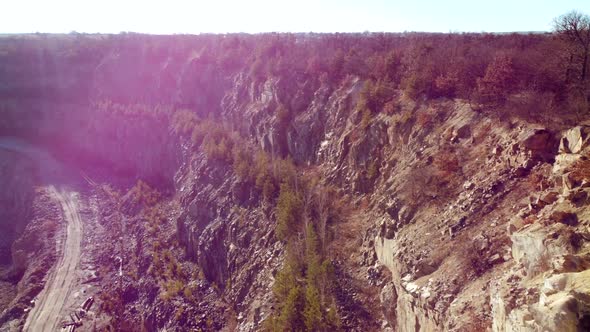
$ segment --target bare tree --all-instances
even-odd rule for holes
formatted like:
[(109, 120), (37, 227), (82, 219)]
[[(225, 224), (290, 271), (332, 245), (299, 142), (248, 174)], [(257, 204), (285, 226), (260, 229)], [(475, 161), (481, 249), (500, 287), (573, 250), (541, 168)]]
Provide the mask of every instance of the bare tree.
[(590, 16), (576, 11), (572, 11), (559, 17), (554, 20), (554, 30), (564, 38), (572, 47), (571, 58), (578, 57), (581, 62), (581, 69), (580, 80), (583, 84), (586, 79), (588, 68), (588, 63), (590, 52)]

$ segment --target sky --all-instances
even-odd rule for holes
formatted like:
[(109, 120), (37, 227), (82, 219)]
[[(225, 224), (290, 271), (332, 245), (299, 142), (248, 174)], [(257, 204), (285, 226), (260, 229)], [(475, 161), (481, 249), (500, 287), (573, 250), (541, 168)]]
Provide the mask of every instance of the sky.
[(0, 33), (27, 33), (31, 32), (68, 33), (73, 31), (91, 33), (106, 33), (135, 32), (161, 34), (188, 33), (265, 32), (392, 32), (415, 31), (442, 32), (500, 32), (523, 31), (550, 31), (552, 19), (573, 9), (590, 14), (590, 0), (407, 0), (403, 1), (397, 0), (293, 0), (289, 1), (269, 0), (160, 0), (127, 1), (123, 0), (2, 0), (0, 12)]

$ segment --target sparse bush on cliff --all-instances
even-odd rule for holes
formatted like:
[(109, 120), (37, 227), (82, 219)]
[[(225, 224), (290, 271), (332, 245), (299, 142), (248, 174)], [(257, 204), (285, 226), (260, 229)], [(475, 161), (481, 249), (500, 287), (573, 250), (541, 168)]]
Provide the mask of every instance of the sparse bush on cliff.
[[(364, 131), (365, 131), (369, 128), (371, 121), (373, 117), (370, 110), (366, 108), (364, 109), (363, 109), (361, 114), (360, 129)], [(355, 138), (358, 138), (359, 133), (353, 133), (355, 134)]]
[(190, 135), (197, 124), (199, 120), (197, 115), (193, 112), (189, 110), (182, 109), (176, 111), (173, 115), (171, 121), (171, 126), (174, 132), (180, 135)]
[(216, 142), (214, 138), (207, 136), (203, 142), (203, 150), (207, 155), (210, 159), (224, 161), (228, 163), (232, 161), (232, 157), (231, 153), (233, 146), (233, 141), (224, 137), (217, 141)]
[(413, 74), (406, 77), (402, 80), (401, 86), (405, 93), (412, 99), (416, 99), (427, 91), (426, 84), (427, 84), (423, 78), (417, 76), (417, 74)]
[(359, 97), (357, 108), (361, 110), (367, 110), (371, 113), (376, 113), (382, 111), (385, 104), (393, 98), (394, 89), (392, 83), (383, 79), (376, 80), (378, 81), (367, 80), (364, 85)]
[(251, 152), (242, 144), (235, 144), (232, 151), (233, 161), (233, 167), (236, 174), (242, 181), (247, 182), (252, 182), (255, 175), (253, 165), (253, 160)]
[(154, 206), (161, 198), (161, 194), (146, 183), (145, 181), (139, 180), (134, 187), (130, 189), (127, 195), (131, 198), (133, 205), (142, 205), (148, 207)]
[(452, 150), (449, 149), (438, 152), (434, 157), (433, 163), (442, 174), (447, 176), (454, 173), (458, 172), (461, 168), (459, 164), (459, 161), (456, 154)]
[(288, 238), (296, 233), (301, 216), (302, 204), (300, 195), (294, 191), (294, 189), (289, 185), (285, 183), (281, 184), (280, 191), (277, 203), (277, 207), (276, 211), (277, 219), (276, 234), (278, 239), (283, 240), (288, 240)]
[(376, 159), (374, 159), (370, 161), (367, 167), (367, 169), (366, 176), (368, 180), (374, 180), (378, 175), (379, 170), (378, 167), (378, 160)]
[(300, 190), (299, 185), (297, 169), (292, 159), (289, 157), (285, 159), (275, 159), (275, 163), (272, 167), (276, 170), (275, 172), (275, 178), (287, 184), (296, 191)]

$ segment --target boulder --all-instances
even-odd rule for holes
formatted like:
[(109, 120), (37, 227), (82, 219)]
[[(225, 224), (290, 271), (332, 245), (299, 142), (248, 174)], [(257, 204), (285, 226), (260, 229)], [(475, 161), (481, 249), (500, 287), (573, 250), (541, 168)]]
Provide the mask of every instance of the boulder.
[(416, 279), (426, 275), (430, 275), (431, 274), (437, 270), (437, 266), (431, 262), (425, 260), (421, 260), (417, 262), (416, 262), (414, 266), (413, 267), (413, 274)]
[(474, 248), (480, 252), (482, 252), (486, 250), (489, 246), (489, 240), (484, 236), (480, 234), (473, 239), (473, 242)]
[(475, 186), (475, 184), (474, 183), (470, 181), (466, 181), (463, 185), (463, 189), (466, 190), (470, 190), (474, 188)]
[(526, 134), (524, 138), (521, 142), (521, 144), (530, 154), (531, 158), (536, 160), (551, 161), (555, 158), (556, 152), (557, 154), (558, 143), (553, 134), (549, 131), (545, 129), (535, 129), (537, 130), (532, 130)]
[(573, 164), (581, 158), (581, 155), (577, 154), (558, 154), (555, 158), (555, 163), (554, 161), (552, 172), (557, 175), (562, 174)]
[(589, 194), (588, 189), (586, 188), (577, 188), (574, 190), (572, 190), (568, 192), (566, 198), (573, 203), (577, 205), (582, 204), (583, 204), (587, 201)]
[(465, 139), (471, 136), (471, 131), (469, 125), (466, 124), (454, 130), (453, 129), (451, 140), (452, 143), (456, 143), (461, 139)]
[(551, 257), (565, 254), (567, 249), (564, 247), (547, 240), (548, 235), (546, 231), (546, 227), (537, 223), (524, 228), (517, 232), (513, 233), (510, 237), (512, 244), (511, 250), (512, 256), (516, 262), (521, 263), (525, 271), (527, 276), (534, 276), (550, 268), (551, 264)]
[(503, 147), (500, 145), (498, 145), (492, 149), (492, 155), (496, 157), (500, 157), (503, 151)]
[(395, 287), (392, 283), (387, 283), (382, 289), (380, 296), (380, 300), (383, 311), (384, 316), (390, 325), (395, 325), (396, 317), (396, 313), (397, 293)]
[(499, 254), (495, 253), (497, 254), (492, 255), (488, 260), (488, 262), (490, 265), (494, 265), (500, 263), (504, 261), (503, 257)]
[(578, 183), (572, 178), (571, 173), (567, 173), (562, 175), (562, 176), (557, 178), (557, 182), (556, 185), (562, 189), (562, 196), (568, 196), (569, 192), (575, 188), (577, 187)]
[(576, 214), (571, 212), (561, 211), (556, 211), (551, 214), (550, 219), (554, 222), (560, 223), (571, 226), (576, 226), (578, 223), (578, 219)]
[(560, 141), (559, 150), (560, 153), (567, 153), (576, 154), (581, 152), (588, 144), (588, 138), (590, 131), (590, 127), (584, 126), (577, 126), (566, 131)]
[(559, 196), (559, 193), (555, 191), (551, 191), (541, 195), (540, 200), (541, 201), (547, 204), (551, 204), (557, 201)]

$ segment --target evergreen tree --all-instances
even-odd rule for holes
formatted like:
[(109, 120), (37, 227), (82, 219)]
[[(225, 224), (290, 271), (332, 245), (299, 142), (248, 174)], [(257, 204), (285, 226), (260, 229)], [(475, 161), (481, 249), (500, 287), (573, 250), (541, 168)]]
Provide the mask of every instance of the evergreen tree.
[(277, 204), (277, 220), (276, 235), (281, 240), (285, 240), (293, 234), (295, 233), (297, 227), (297, 223), (301, 216), (301, 212), (303, 205), (301, 198), (298, 196), (288, 184), (284, 183), (281, 186), (280, 192)]

